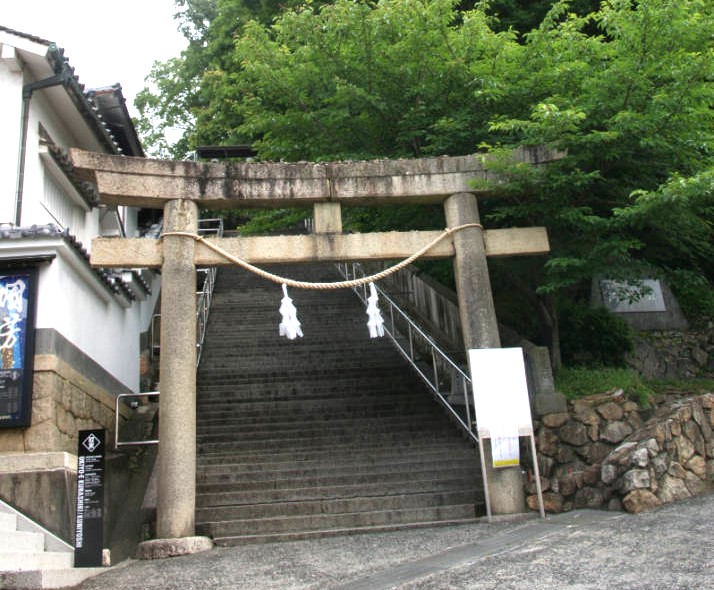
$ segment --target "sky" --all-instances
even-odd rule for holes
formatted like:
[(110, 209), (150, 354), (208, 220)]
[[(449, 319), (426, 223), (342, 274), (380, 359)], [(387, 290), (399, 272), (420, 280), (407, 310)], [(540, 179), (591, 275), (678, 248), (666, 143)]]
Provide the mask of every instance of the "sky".
[(65, 51), (65, 55), (80, 81), (87, 88), (95, 88), (120, 83), (130, 114), (136, 117), (138, 113), (133, 105), (136, 94), (145, 86), (144, 78), (149, 74), (154, 61), (162, 61), (178, 56), (187, 42), (177, 30), (177, 22), (172, 18), (175, 11), (173, 0), (121, 0), (114, 2), (103, 0), (0, 0), (0, 25), (54, 42)]

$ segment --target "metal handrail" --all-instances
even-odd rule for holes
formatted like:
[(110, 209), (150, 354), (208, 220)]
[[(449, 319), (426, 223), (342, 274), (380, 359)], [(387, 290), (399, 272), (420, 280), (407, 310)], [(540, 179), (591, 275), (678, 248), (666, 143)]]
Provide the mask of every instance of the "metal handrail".
[[(205, 274), (205, 278), (203, 282), (201, 291), (197, 292), (197, 350), (196, 367), (198, 367), (201, 361), (208, 319), (212, 302), (217, 272), (216, 266), (207, 268), (197, 269), (197, 273), (201, 273)], [(222, 237), (224, 232), (224, 227), (222, 218), (210, 218), (199, 220), (198, 229), (198, 234), (203, 236), (212, 234), (218, 237)]]
[(122, 399), (134, 397), (159, 397), (159, 391), (152, 391), (154, 392), (132, 393), (128, 393), (118, 394), (115, 401), (115, 418), (114, 439), (115, 449), (124, 446), (134, 446), (146, 444), (158, 444), (158, 439), (154, 439), (139, 441), (119, 441), (119, 430), (120, 403)]
[[(475, 411), (470, 401), (471, 377), (442, 350), (427, 333), (423, 330), (376, 284), (385, 321), (385, 332), (405, 359), (411, 364), (445, 409), (459, 424), (463, 430), (474, 442), (478, 444), (478, 436), (476, 430)], [(338, 270), (347, 281), (368, 276), (361, 263), (337, 263)], [(452, 404), (444, 393), (445, 385), (451, 385), (451, 390), (446, 395), (452, 394), (455, 386), (460, 387), (463, 394), (464, 405), (461, 411)], [(368, 296), (367, 285), (352, 288), (365, 305)]]
[[(197, 352), (196, 359), (196, 368), (200, 363), (204, 345), (208, 319), (212, 302), (217, 272), (217, 267), (196, 268), (197, 276), (204, 275), (204, 279), (200, 282), (201, 288), (196, 293), (196, 314), (197, 320), (196, 343)], [(224, 232), (223, 220), (218, 218), (199, 219), (198, 226), (198, 234), (202, 236), (211, 235), (222, 237)], [(151, 350), (152, 358), (160, 352), (159, 331), (161, 314), (155, 314), (152, 318), (151, 332), (152, 340)]]

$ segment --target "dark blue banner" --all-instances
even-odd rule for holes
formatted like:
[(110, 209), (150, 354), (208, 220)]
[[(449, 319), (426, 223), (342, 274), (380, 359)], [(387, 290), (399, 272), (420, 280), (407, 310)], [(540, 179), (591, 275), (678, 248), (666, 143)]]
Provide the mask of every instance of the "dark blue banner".
[(0, 272), (0, 427), (25, 427), (30, 425), (32, 394), (32, 363), (34, 352), (34, 311), (35, 288), (37, 273), (35, 268), (25, 270), (14, 270), (6, 273)]

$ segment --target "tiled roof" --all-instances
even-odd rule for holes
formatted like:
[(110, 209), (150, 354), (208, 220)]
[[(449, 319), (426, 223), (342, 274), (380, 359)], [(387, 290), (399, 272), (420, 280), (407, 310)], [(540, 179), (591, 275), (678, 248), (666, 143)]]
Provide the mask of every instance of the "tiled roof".
[[(98, 269), (91, 266), (89, 254), (83, 244), (75, 236), (53, 224), (41, 225), (33, 225), (26, 227), (16, 227), (9, 224), (0, 224), (0, 245), (6, 240), (33, 239), (37, 240), (50, 237), (62, 239), (94, 273), (102, 284), (115, 296), (121, 296), (130, 301), (134, 301), (138, 298), (131, 288), (122, 281), (120, 273), (111, 272), (104, 269)], [(140, 282), (147, 292), (150, 292), (150, 288), (142, 279)]]
[[(85, 85), (80, 83), (78, 77), (64, 55), (64, 50), (51, 41), (0, 25), (0, 30), (36, 43), (47, 46), (46, 59), (55, 74), (65, 74), (67, 78), (66, 90), (77, 108), (109, 153), (143, 157), (144, 153), (130, 116), (125, 106), (125, 101), (119, 83), (107, 89), (90, 89), (85, 92)], [(110, 94), (110, 97), (99, 100), (96, 96)]]

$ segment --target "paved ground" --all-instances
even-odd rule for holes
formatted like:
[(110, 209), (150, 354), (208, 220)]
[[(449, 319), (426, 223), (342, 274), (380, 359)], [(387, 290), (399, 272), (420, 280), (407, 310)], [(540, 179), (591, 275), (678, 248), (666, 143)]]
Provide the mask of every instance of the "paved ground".
[(533, 517), (524, 520), (378, 534), (232, 548), (219, 548), (200, 554), (154, 561), (129, 561), (83, 583), (81, 590), (139, 589), (146, 590), (278, 589), (283, 590), (323, 589), (330, 590), (561, 589), (619, 589), (714, 590), (714, 493), (638, 515), (592, 511), (578, 511), (541, 520)]

